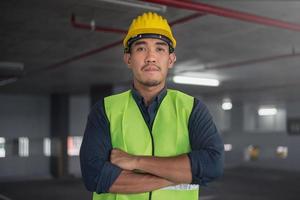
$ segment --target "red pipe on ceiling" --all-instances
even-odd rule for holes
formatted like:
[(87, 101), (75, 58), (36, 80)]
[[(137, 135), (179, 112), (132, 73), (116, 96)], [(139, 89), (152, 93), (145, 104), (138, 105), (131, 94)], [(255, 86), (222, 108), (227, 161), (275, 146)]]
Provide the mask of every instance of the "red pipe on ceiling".
[(68, 58), (64, 60), (48, 66), (44, 68), (30, 71), (29, 71), (25, 74), (30, 74), (30, 75), (38, 73), (44, 71), (52, 70), (60, 67), (64, 65), (72, 62), (95, 54), (111, 48), (119, 45), (122, 44), (123, 40), (119, 40), (119, 41), (114, 42), (110, 44), (102, 46), (102, 47), (94, 49), (91, 50), (78, 55), (76, 55), (70, 58)]
[[(119, 41), (114, 42), (104, 46), (94, 49), (91, 50), (64, 60), (54, 64), (48, 66), (44, 68), (35, 70), (29, 71), (25, 74), (29, 75), (30, 73), (30, 75), (38, 73), (42, 71), (46, 71), (58, 68), (66, 64), (70, 63), (74, 61), (79, 60), (84, 58), (106, 50), (111, 48), (122, 44), (123, 40), (119, 40)], [(206, 14), (198, 12), (185, 17), (181, 18), (170, 23), (171, 26), (186, 22), (200, 16), (204, 16)], [(75, 15), (71, 15), (71, 21), (72, 25), (77, 24), (78, 29), (79, 28), (87, 29), (91, 29), (89, 25), (77, 23), (75, 20)], [(105, 31), (119, 33), (124, 33), (123, 30), (117, 29), (106, 28), (105, 30), (101, 30), (104, 28), (102, 27), (94, 30), (101, 31)], [(124, 32), (127, 33), (127, 32), (128, 31)], [(118, 30), (120, 31), (115, 31)]]
[[(71, 15), (71, 20), (70, 20), (73, 27), (78, 28), (90, 30), (101, 32), (109, 32), (126, 34), (127, 32), (127, 30), (118, 29), (106, 27), (96, 26), (94, 26), (90, 24), (86, 24), (80, 23), (76, 21), (76, 18), (74, 14)], [(193, 14), (192, 14), (188, 16), (181, 18), (172, 22), (170, 22), (170, 26), (176, 25), (182, 23), (184, 23), (193, 19), (197, 17), (206, 15), (207, 14), (202, 12), (198, 12)]]
[(71, 16), (71, 20), (70, 20), (73, 27), (78, 28), (90, 30), (97, 31), (106, 32), (110, 32), (126, 34), (127, 32), (126, 30), (111, 28), (106, 27), (102, 27), (90, 24), (86, 24), (80, 23), (76, 21), (75, 16), (73, 13)]
[(242, 61), (230, 63), (219, 65), (218, 65), (211, 67), (205, 69), (205, 70), (222, 69), (226, 69), (231, 68), (244, 66), (252, 64), (261, 63), (277, 60), (291, 58), (295, 57), (299, 57), (300, 55), (300, 53), (293, 53), (291, 54), (284, 54), (272, 56), (270, 56), (262, 58), (255, 59)]
[(197, 17), (204, 16), (207, 14), (202, 12), (198, 12), (193, 14), (192, 14), (188, 16), (178, 19), (169, 23), (171, 27), (172, 26), (177, 25), (177, 24), (184, 23), (193, 19)]
[(171, 0), (140, 0), (142, 1), (156, 3), (178, 8), (191, 10), (196, 11), (198, 11), (210, 14), (221, 16), (228, 18), (236, 19), (244, 21), (252, 22), (265, 25), (272, 26), (295, 31), (300, 31), (300, 24), (296, 24), (283, 21), (261, 16), (256, 15), (244, 12), (234, 10), (220, 7), (202, 3), (196, 2), (187, 1)]
[(254, 59), (242, 61), (240, 61), (229, 63), (218, 65), (213, 66), (201, 69), (189, 70), (182, 70), (176, 73), (194, 72), (201, 72), (211, 70), (216, 70), (233, 68), (238, 67), (246, 66), (251, 64), (262, 63), (276, 60), (285, 59), (289, 58), (300, 57), (300, 53), (294, 53), (294, 52), (290, 54), (283, 54), (272, 56), (265, 57), (261, 58)]

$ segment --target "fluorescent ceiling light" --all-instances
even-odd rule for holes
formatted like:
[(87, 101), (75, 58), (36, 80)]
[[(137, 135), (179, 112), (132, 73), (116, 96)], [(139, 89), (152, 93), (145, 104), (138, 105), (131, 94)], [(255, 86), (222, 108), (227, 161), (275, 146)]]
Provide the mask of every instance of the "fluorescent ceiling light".
[(133, 7), (145, 9), (160, 12), (166, 12), (167, 7), (166, 6), (152, 3), (147, 3), (134, 0), (101, 0), (97, 0), (100, 1), (110, 3), (121, 5)]
[(258, 113), (260, 116), (269, 116), (276, 115), (277, 113), (277, 109), (273, 107), (272, 108), (270, 107), (266, 108), (268, 107), (261, 107), (263, 108), (259, 108)]
[(219, 86), (220, 83), (219, 80), (215, 79), (201, 78), (196, 77), (180, 76), (175, 76), (174, 75), (173, 80), (175, 83), (184, 84), (190, 84), (195, 85), (210, 86), (215, 87)]
[(232, 144), (224, 144), (224, 150), (227, 151), (231, 151), (232, 149)]
[(230, 102), (223, 102), (222, 105), (222, 109), (225, 110), (231, 110), (232, 108), (232, 103)]
[(8, 84), (9, 84), (18, 80), (18, 78), (24, 75), (24, 65), (23, 63), (13, 62), (0, 61), (0, 86), (2, 86)]
[(23, 74), (24, 66), (24, 64), (23, 63), (13, 62), (4, 62), (0, 61), (0, 78), (3, 77), (14, 77), (19, 76)]
[(225, 110), (231, 110), (232, 108), (232, 103), (230, 99), (224, 99), (222, 103), (222, 109)]
[(18, 78), (11, 78), (2, 80), (0, 76), (0, 86), (3, 86), (14, 82), (18, 80)]

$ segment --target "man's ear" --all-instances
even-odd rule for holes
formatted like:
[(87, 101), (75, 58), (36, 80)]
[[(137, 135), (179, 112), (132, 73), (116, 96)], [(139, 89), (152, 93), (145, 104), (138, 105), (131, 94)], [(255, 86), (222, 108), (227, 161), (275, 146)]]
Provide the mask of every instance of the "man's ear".
[(173, 68), (174, 64), (176, 61), (176, 56), (174, 52), (170, 54), (169, 55), (169, 64), (168, 68), (171, 69), (169, 68)]
[(131, 60), (130, 53), (124, 53), (124, 54), (123, 58), (124, 62), (128, 67), (129, 69), (131, 66)]

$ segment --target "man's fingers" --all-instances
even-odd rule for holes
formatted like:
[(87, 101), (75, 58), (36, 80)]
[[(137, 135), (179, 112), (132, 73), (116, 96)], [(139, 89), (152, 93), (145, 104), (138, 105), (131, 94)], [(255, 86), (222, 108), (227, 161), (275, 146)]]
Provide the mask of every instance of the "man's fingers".
[(114, 148), (113, 150), (112, 148), (111, 155), (119, 155), (123, 153), (126, 153), (121, 150), (116, 148)]
[(119, 160), (123, 158), (123, 157), (127, 155), (126, 153), (119, 149), (112, 149), (110, 157), (110, 159), (113, 164), (117, 164)]
[(129, 170), (133, 170), (135, 166), (135, 156), (129, 154), (119, 149), (112, 149), (110, 157), (111, 164), (112, 163), (122, 168), (123, 169)]

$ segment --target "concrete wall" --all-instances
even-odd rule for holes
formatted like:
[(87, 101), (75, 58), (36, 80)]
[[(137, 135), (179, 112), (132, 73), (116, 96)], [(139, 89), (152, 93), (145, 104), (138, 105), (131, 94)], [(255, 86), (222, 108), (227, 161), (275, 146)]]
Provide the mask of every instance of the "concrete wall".
[[(20, 177), (49, 176), (49, 159), (43, 155), (42, 138), (49, 136), (50, 125), (49, 120), (49, 106), (50, 104), (48, 96), (18, 95), (0, 95), (0, 137), (4, 137), (6, 140), (6, 158), (0, 158), (0, 178), (11, 177)], [(25, 137), (25, 136), (29, 138), (29, 157), (19, 157), (17, 154), (17, 144), (14, 145), (14, 141), (19, 137)]]
[[(297, 155), (300, 150), (300, 136), (289, 135), (287, 132), (286, 123), (288, 117), (300, 117), (300, 102), (270, 102), (266, 105), (274, 105), (278, 110), (277, 114), (273, 116), (259, 116), (257, 113), (258, 108), (266, 103), (254, 102), (238, 102), (236, 105), (233, 101), (233, 109), (229, 111), (224, 111), (220, 109), (220, 101), (206, 99), (205, 101), (209, 109), (215, 120), (215, 122), (222, 135), (225, 144), (232, 144), (232, 150), (225, 153), (225, 167), (234, 167), (240, 165), (244, 165), (263, 168), (270, 168), (288, 170), (300, 170), (300, 160)], [(257, 159), (253, 160), (249, 159), (248, 148), (250, 145), (259, 147), (259, 155)], [(278, 146), (288, 147), (288, 156), (285, 158), (280, 158), (276, 153)], [(226, 115), (227, 117), (221, 117)]]
[[(69, 121), (70, 129), (69, 127), (70, 132), (69, 136), (83, 136), (85, 128), (88, 115), (90, 111), (90, 99), (88, 95), (74, 95), (70, 97), (70, 123)], [(69, 173), (75, 176), (81, 176), (81, 173), (79, 161), (79, 156), (70, 156), (69, 159)]]
[[(21, 179), (50, 176), (50, 161), (49, 157), (45, 156), (43, 152), (43, 139), (46, 137), (50, 137), (50, 100), (49, 96), (25, 95), (0, 95), (0, 137), (4, 137), (6, 141), (5, 147), (6, 149), (6, 157), (0, 159), (0, 179), (17, 178)], [(70, 97), (70, 113), (69, 124), (70, 136), (83, 136), (85, 126), (88, 114), (90, 110), (90, 99), (88, 95), (75, 95)], [(16, 142), (19, 137), (29, 137), (29, 157), (20, 157), (18, 154), (18, 145)], [(69, 156), (69, 174), (76, 176), (81, 176), (79, 160), (79, 156)], [(52, 140), (52, 153), (55, 152), (55, 140)]]

